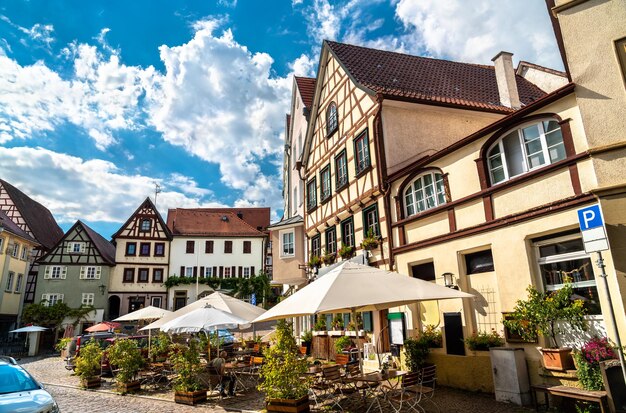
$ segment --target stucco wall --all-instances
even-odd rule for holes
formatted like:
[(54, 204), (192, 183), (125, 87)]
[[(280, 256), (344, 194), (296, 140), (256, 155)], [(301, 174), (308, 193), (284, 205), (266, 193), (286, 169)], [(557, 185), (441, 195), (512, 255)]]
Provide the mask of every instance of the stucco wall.
[[(273, 263), (273, 282), (279, 283), (285, 280), (292, 280), (296, 278), (306, 279), (305, 270), (298, 266), (305, 263), (304, 246), (305, 243), (303, 225), (298, 226), (287, 228), (276, 228), (271, 231)], [(294, 231), (294, 256), (284, 256), (282, 253), (282, 233)]]

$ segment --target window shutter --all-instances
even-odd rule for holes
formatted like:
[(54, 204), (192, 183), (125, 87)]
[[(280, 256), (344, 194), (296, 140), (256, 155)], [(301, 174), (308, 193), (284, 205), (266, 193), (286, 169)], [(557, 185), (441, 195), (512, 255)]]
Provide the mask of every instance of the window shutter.
[(195, 266), (193, 268), (193, 276), (194, 278), (198, 276), (197, 275), (198, 268), (199, 267)]
[(101, 277), (101, 268), (102, 268), (101, 266), (97, 266), (96, 268), (95, 266), (95, 277), (96, 279), (100, 279)]
[(222, 278), (223, 278), (224, 272), (224, 268), (225, 267), (221, 266), (219, 268), (219, 277)]
[(180, 268), (180, 277), (182, 277), (186, 276), (185, 272), (185, 268), (186, 267), (182, 266)]
[(240, 278), (243, 274), (242, 275), (243, 270), (241, 266), (239, 266), (238, 269), (238, 275)]
[(61, 277), (59, 278), (63, 279), (66, 279), (67, 271), (67, 266), (63, 266), (61, 270)]
[(80, 246), (80, 254), (85, 253), (86, 247), (86, 243), (81, 243)]
[(50, 279), (51, 273), (51, 267), (46, 265), (44, 275), (44, 279)]
[(231, 277), (236, 278), (236, 266), (232, 266), (231, 269)]
[(58, 294), (58, 302), (63, 302), (64, 298), (64, 294)]
[(213, 269), (212, 273), (212, 277), (216, 278), (218, 276), (217, 271), (217, 266), (214, 266)]
[(42, 301), (49, 301), (48, 296), (48, 294), (42, 294)]
[(205, 275), (205, 268), (204, 266), (200, 266), (200, 277), (204, 277)]
[(67, 253), (71, 253), (72, 251), (72, 243), (68, 242), (66, 245), (66, 251)]
[(85, 266), (81, 266), (80, 269), (80, 274), (79, 278), (81, 279), (85, 279), (86, 277), (86, 268)]
[(253, 266), (250, 267), (250, 272), (251, 272), (250, 276), (254, 276), (255, 274), (255, 267)]

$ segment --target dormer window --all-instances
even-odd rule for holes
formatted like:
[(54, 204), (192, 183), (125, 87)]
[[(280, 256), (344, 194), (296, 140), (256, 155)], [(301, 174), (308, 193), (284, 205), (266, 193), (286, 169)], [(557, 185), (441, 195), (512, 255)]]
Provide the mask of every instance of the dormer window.
[(492, 145), (487, 152), (487, 161), (491, 184), (497, 184), (538, 168), (557, 162), (566, 158), (566, 153), (560, 126), (556, 120), (548, 119), (537, 122), (523, 125), (507, 133)]
[(142, 219), (140, 225), (140, 231), (143, 232), (149, 232), (151, 228), (151, 220), (149, 219)]
[(404, 192), (403, 196), (405, 209), (405, 216), (407, 217), (432, 208), (442, 205), (446, 202), (444, 178), (442, 174), (438, 172), (429, 172), (417, 176), (408, 186)]
[(327, 135), (328, 137), (336, 131), (338, 127), (337, 107), (335, 102), (331, 102), (327, 109), (326, 115), (326, 119), (327, 125), (326, 123)]

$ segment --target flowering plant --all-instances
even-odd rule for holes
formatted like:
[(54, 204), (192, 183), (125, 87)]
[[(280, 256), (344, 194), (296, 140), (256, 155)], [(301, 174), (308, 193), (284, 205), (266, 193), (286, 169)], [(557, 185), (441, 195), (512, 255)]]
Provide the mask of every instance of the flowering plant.
[(602, 390), (603, 386), (603, 382), (599, 364), (602, 361), (617, 358), (614, 350), (609, 341), (606, 337), (601, 338), (595, 337), (582, 346), (580, 351), (574, 352), (574, 358), (576, 362), (578, 378), (584, 389), (589, 390)]
[(617, 358), (613, 348), (610, 343), (607, 337), (600, 338), (596, 336), (582, 346), (581, 352), (588, 363), (593, 364), (598, 364), (602, 361)]

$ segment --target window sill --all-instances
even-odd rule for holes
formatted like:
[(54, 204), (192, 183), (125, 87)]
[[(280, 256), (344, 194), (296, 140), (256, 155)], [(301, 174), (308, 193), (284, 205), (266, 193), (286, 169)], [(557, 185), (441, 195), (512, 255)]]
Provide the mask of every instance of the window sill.
[(138, 255), (134, 254), (125, 254), (125, 257), (135, 257)]
[(331, 194), (326, 197), (320, 200), (320, 205), (322, 205), (328, 202), (332, 198), (332, 194)]
[(317, 207), (317, 205), (313, 205), (315, 206), (308, 206), (307, 209), (307, 211), (305, 212), (309, 213), (313, 212)]
[(327, 139), (331, 138), (338, 130), (338, 125), (330, 131), (327, 131), (326, 136)]
[(364, 169), (356, 173), (355, 178), (357, 179), (361, 177), (371, 170), (373, 169), (371, 165), (366, 166), (368, 167), (362, 168)]
[(342, 185), (337, 185), (335, 192), (336, 193), (338, 193), (342, 191), (348, 187), (348, 181), (345, 181), (347, 182), (340, 184)]

